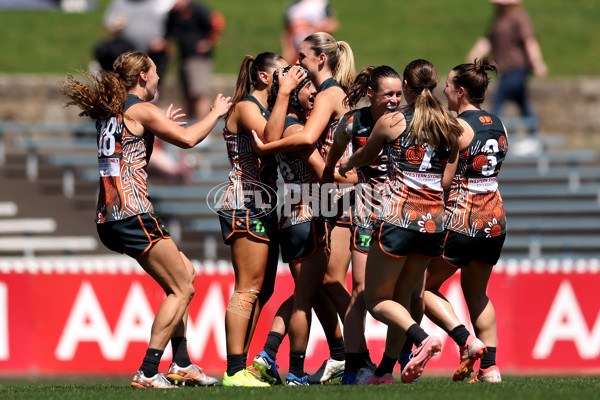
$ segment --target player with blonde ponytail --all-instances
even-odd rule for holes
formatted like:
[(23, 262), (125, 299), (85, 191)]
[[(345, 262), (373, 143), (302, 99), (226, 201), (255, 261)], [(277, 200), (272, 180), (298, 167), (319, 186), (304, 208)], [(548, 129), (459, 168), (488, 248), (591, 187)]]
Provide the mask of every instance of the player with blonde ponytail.
[[(441, 350), (441, 342), (439, 338), (427, 334), (411, 316), (410, 307), (411, 296), (420, 281), (430, 261), (441, 255), (443, 250), (443, 192), (449, 185), (455, 171), (445, 167), (457, 158), (458, 139), (462, 133), (461, 125), (445, 109), (433, 94), (433, 90), (437, 84), (437, 75), (434, 65), (425, 60), (419, 59), (407, 64), (403, 74), (403, 88), (407, 106), (394, 113), (382, 116), (376, 123), (365, 145), (341, 162), (339, 173), (343, 175), (352, 168), (369, 164), (377, 157), (384, 146), (389, 149), (390, 163), (383, 196), (380, 216), (374, 225), (371, 244), (367, 258), (365, 284), (365, 301), (369, 312), (376, 319), (386, 324), (398, 343), (404, 343), (404, 336), (417, 346), (413, 356), (403, 369), (401, 378), (404, 383), (412, 382), (419, 378), (427, 362)], [(393, 383), (392, 370), (400, 351), (394, 348), (395, 352), (384, 358), (369, 383)]]
[[(344, 102), (346, 94), (356, 75), (353, 53), (348, 43), (337, 40), (326, 32), (318, 32), (309, 36), (301, 43), (298, 63), (310, 73), (311, 79), (317, 90), (313, 109), (303, 129), (289, 136), (282, 138), (286, 112), (289, 99), (283, 92), (279, 94), (265, 129), (263, 150), (267, 152), (293, 152), (315, 146), (325, 161), (333, 143), (334, 132), (340, 119), (350, 109)], [(351, 236), (349, 212), (338, 205), (351, 203), (340, 196), (350, 194), (337, 191), (330, 208), (340, 207), (339, 215), (331, 221), (334, 225), (331, 234), (331, 253), (324, 281), (323, 299), (318, 302), (331, 301), (342, 321), (351, 299), (347, 287), (346, 278), (351, 256), (349, 245)], [(345, 363), (343, 340), (339, 326), (336, 330), (337, 339), (329, 340), (330, 357), (315, 374), (311, 375), (311, 383), (324, 382), (343, 373)], [(316, 176), (323, 176), (334, 171), (323, 171), (315, 171)], [(357, 183), (354, 175), (344, 182), (348, 183)], [(290, 330), (290, 337), (294, 337), (293, 326)]]

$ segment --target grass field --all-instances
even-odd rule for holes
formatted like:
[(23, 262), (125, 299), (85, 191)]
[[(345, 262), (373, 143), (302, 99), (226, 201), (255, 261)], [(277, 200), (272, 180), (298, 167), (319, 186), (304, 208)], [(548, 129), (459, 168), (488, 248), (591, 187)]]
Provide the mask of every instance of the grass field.
[[(331, 0), (341, 22), (337, 39), (349, 41), (354, 51), (358, 70), (368, 64), (388, 64), (398, 69), (414, 58), (427, 58), (443, 73), (463, 61), (466, 54), (479, 35), (483, 34), (491, 17), (493, 8), (486, 0), (462, 0), (458, 2), (434, 0), (411, 1), (385, 0)], [(89, 65), (92, 47), (106, 35), (102, 26), (102, 17), (109, 0), (98, 0), (99, 7), (94, 11), (82, 14), (66, 14), (56, 11), (0, 11), (0, 51), (0, 73), (40, 73), (63, 74)], [(600, 51), (600, 41), (596, 40), (597, 22), (600, 18), (600, 8), (597, 0), (579, 0), (573, 3), (562, 0), (528, 0), (523, 3), (531, 13), (551, 75), (559, 77), (567, 76), (600, 75), (600, 64), (596, 61)], [(236, 74), (243, 56), (267, 50), (279, 51), (279, 35), (283, 25), (282, 16), (285, 0), (227, 0), (203, 0), (208, 4), (223, 12), (228, 23), (216, 55), (216, 72), (222, 74)]]
[(227, 388), (220, 386), (205, 388), (184, 388), (172, 391), (161, 391), (135, 390), (128, 386), (128, 381), (124, 379), (91, 383), (84, 383), (79, 380), (36, 383), (16, 383), (0, 382), (0, 399), (86, 399), (90, 400), (101, 399), (188, 399), (209, 398), (213, 400), (245, 400), (252, 399), (263, 400), (288, 398), (314, 400), (340, 398), (347, 400), (413, 399), (424, 400), (482, 400), (525, 399), (529, 400), (572, 399), (587, 399), (598, 398), (598, 390), (600, 386), (600, 377), (513, 377), (507, 376), (502, 384), (478, 384), (456, 383), (445, 377), (424, 377), (416, 384), (405, 385), (401, 384), (372, 386), (342, 386), (335, 384), (305, 387), (287, 387), (283, 386), (262, 389), (256, 388)]

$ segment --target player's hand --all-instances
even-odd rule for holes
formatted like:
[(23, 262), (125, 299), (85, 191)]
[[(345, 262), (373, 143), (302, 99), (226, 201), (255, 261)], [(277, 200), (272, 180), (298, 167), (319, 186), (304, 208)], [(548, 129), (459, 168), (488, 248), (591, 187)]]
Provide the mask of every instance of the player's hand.
[(278, 93), (280, 93), (288, 95), (292, 93), (305, 78), (306, 76), (305, 70), (301, 69), (301, 67), (297, 65), (293, 65), (285, 75), (282, 75), (283, 71), (281, 68), (278, 73), (279, 81), (279, 89)]
[(181, 112), (183, 108), (174, 108), (174, 105), (171, 103), (165, 112), (165, 116), (169, 119), (177, 123), (177, 124), (182, 126), (187, 125), (187, 121), (176, 121), (178, 120), (185, 117), (186, 115), (187, 114)]
[(338, 172), (342, 177), (346, 178), (346, 173), (351, 169), (348, 164), (348, 158), (342, 160), (339, 167), (338, 168)]
[(265, 146), (264, 142), (262, 141), (254, 129), (251, 131), (253, 138), (252, 146), (255, 152), (259, 155), (263, 155), (263, 150)]
[(232, 105), (231, 101), (231, 97), (226, 97), (219, 93), (216, 97), (214, 103), (210, 108), (211, 112), (215, 112), (219, 118), (223, 116), (228, 112)]

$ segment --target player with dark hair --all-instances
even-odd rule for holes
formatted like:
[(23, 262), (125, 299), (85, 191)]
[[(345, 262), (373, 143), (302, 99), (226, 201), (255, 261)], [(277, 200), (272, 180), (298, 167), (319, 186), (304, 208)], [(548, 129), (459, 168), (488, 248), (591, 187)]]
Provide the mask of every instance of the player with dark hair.
[(261, 311), (273, 292), (278, 261), (277, 218), (276, 206), (277, 178), (276, 162), (273, 156), (259, 157), (252, 149), (252, 130), (262, 135), (270, 113), (267, 101), (273, 80), (273, 71), (288, 64), (280, 55), (268, 51), (255, 56), (246, 56), (241, 65), (232, 101), (233, 105), (228, 114), (223, 132), (231, 165), (229, 181), (218, 212), (224, 241), (230, 246), (235, 278), (234, 290), (226, 310), (225, 321), (227, 348), (227, 368), (223, 380), (223, 386), (269, 386), (246, 369), (249, 347)]
[[(496, 316), (494, 308), (487, 294), (487, 286), (493, 267), (498, 261), (506, 234), (506, 219), (502, 199), (498, 190), (497, 178), (508, 148), (506, 129), (498, 117), (481, 109), (489, 82), (487, 71), (496, 71), (495, 65), (485, 58), (477, 62), (458, 65), (448, 75), (444, 92), (448, 100), (448, 108), (458, 114), (457, 119), (465, 131), (459, 140), (459, 153), (456, 170), (445, 204), (445, 222), (446, 234), (443, 257), (432, 261), (427, 271), (425, 296), (426, 315), (448, 333), (460, 348), (461, 363), (454, 374), (453, 380), (463, 380), (471, 375), (475, 361), (481, 359), (480, 371), (471, 382), (501, 382), (501, 376), (495, 361), (497, 339)], [(442, 284), (458, 270), (461, 269), (461, 286), (477, 338), (469, 332), (457, 317), (452, 306), (439, 291)]]
[[(346, 349), (346, 365), (341, 384), (353, 384), (364, 383), (373, 373), (376, 367), (371, 361), (364, 334), (365, 318), (367, 313), (364, 297), (365, 274), (366, 260), (371, 240), (373, 224), (380, 212), (377, 192), (381, 190), (387, 176), (388, 160), (387, 148), (383, 148), (377, 158), (370, 164), (357, 168), (358, 184), (355, 188), (355, 199), (351, 214), (352, 220), (351, 235), (352, 267), (352, 298), (344, 319), (344, 337)], [(341, 120), (336, 129), (332, 146), (327, 159), (328, 170), (334, 170), (336, 165), (350, 143), (354, 152), (365, 145), (377, 120), (388, 113), (395, 112), (400, 104), (402, 93), (402, 79), (394, 69), (388, 66), (369, 67), (363, 68), (350, 88), (346, 99), (349, 107), (353, 108), (366, 96), (369, 100), (371, 105), (349, 111)]]

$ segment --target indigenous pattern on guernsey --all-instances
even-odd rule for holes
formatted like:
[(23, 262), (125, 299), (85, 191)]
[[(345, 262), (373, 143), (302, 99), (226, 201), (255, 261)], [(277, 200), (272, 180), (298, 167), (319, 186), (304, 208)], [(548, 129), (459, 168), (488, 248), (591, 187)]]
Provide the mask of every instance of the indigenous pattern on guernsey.
[(506, 232), (506, 216), (498, 186), (497, 178), (508, 149), (508, 143), (506, 130), (499, 118), (494, 115), (482, 110), (469, 110), (462, 113), (457, 117), (466, 121), (474, 129), (474, 137), (469, 146), (460, 152), (456, 175), (453, 180), (446, 203), (445, 228), (467, 236), (484, 238), (497, 237)]
[(101, 223), (120, 220), (140, 214), (153, 212), (153, 207), (147, 189), (147, 175), (146, 168), (151, 155), (154, 141), (154, 135), (149, 133), (139, 136), (134, 135), (127, 129), (124, 115), (131, 105), (144, 102), (136, 96), (128, 94), (123, 113), (106, 120), (100, 120), (96, 121), (98, 149), (98, 164), (100, 180), (100, 187), (96, 215), (96, 223)]
[(405, 107), (402, 111), (406, 119), (407, 128), (400, 136), (389, 144), (389, 168), (385, 188), (381, 219), (385, 222), (407, 229), (414, 230), (426, 233), (443, 232), (443, 223), (444, 205), (442, 196), (443, 192), (441, 184), (442, 174), (450, 154), (450, 149), (443, 147), (436, 149), (427, 144), (418, 145), (415, 140), (410, 140), (408, 128), (413, 116), (413, 111)]
[[(248, 132), (239, 133), (231, 132), (225, 127), (223, 133), (231, 166), (229, 177), (229, 184), (221, 201), (219, 209), (224, 210), (255, 209), (257, 205), (264, 205), (267, 201), (272, 200), (269, 205), (271, 209), (275, 206), (277, 187), (277, 165), (274, 156), (265, 156), (259, 157), (252, 148), (252, 137)], [(267, 120), (271, 113), (261, 105), (256, 98), (250, 95), (242, 100), (252, 102), (258, 106), (262, 116)]]
[[(317, 142), (317, 148), (325, 161), (329, 152), (333, 144), (334, 138), (334, 133), (340, 119), (330, 118), (329, 122), (326, 128)], [(317, 91), (317, 95), (327, 89), (334, 87), (338, 87), (345, 91), (345, 89), (336, 81), (332, 78), (327, 78), (320, 86)], [(345, 152), (340, 160), (349, 156), (352, 154), (352, 148), (349, 144)]]
[[(284, 204), (281, 209), (280, 228), (284, 228), (310, 221), (319, 216), (320, 198), (320, 187), (315, 176), (300, 156), (290, 153), (277, 153), (276, 158), (280, 173), (285, 184), (284, 195)], [(300, 119), (292, 116), (286, 116), (284, 131), (289, 127), (293, 125), (305, 125)]]
[[(334, 141), (334, 134), (340, 119), (330, 118), (329, 123), (317, 142), (316, 146), (322, 158), (326, 160)], [(328, 78), (318, 87), (317, 94), (327, 89), (334, 87), (339, 87), (346, 92), (346, 90), (336, 81), (332, 78)], [(347, 193), (353, 190), (351, 186), (344, 189), (338, 189), (332, 201), (336, 201), (338, 200)], [(349, 143), (340, 159), (336, 165), (339, 166), (342, 160), (352, 155), (353, 152), (351, 143)], [(351, 171), (346, 174), (351, 175), (355, 173)]]
[[(357, 168), (358, 183), (362, 185), (357, 185), (355, 189), (355, 203), (352, 214), (352, 224), (365, 228), (371, 228), (374, 221), (380, 213), (380, 201), (384, 183), (386, 179), (389, 159), (388, 150), (388, 146), (384, 146), (377, 158), (371, 164)], [(356, 151), (365, 145), (372, 131), (375, 122), (371, 115), (369, 106), (354, 110), (352, 123), (350, 128), (353, 149)]]

